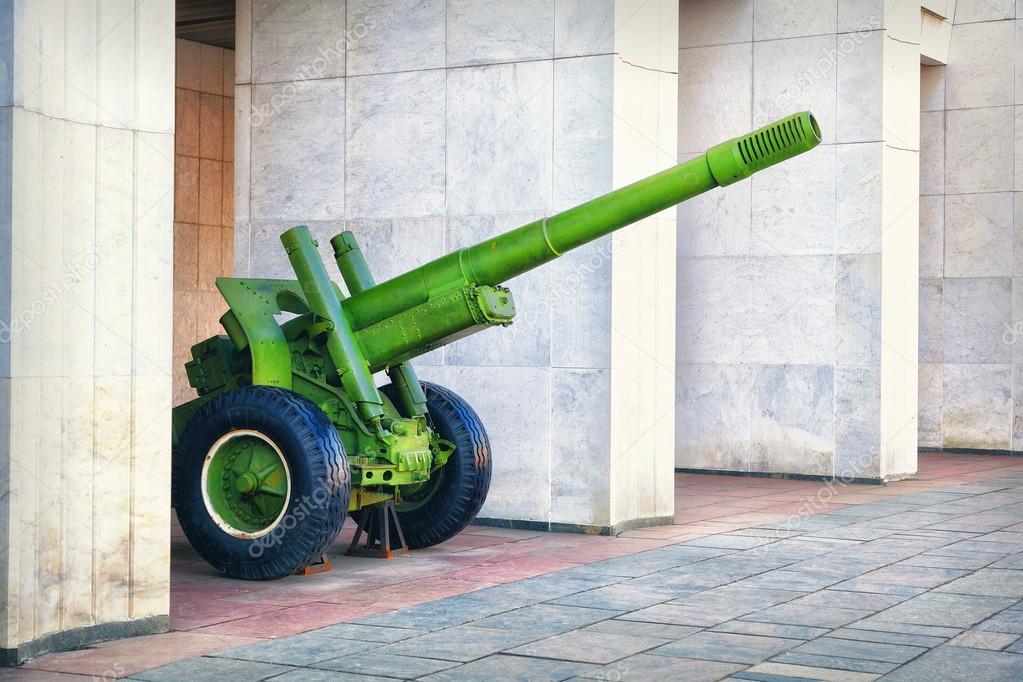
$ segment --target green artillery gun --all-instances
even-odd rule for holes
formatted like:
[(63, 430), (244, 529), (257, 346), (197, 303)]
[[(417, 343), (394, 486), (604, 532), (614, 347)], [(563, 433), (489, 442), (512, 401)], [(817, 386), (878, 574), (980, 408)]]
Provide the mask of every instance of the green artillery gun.
[[(418, 380), (408, 360), (491, 326), (511, 324), (515, 311), (511, 293), (502, 283), (580, 246), (707, 191), (748, 177), (753, 173), (813, 148), (821, 141), (818, 123), (805, 111), (716, 146), (703, 155), (581, 205), (444, 256), (377, 285), (352, 232), (343, 232), (330, 240), (348, 297), (330, 280), (308, 229), (299, 225), (280, 236), (297, 280), (219, 278), (216, 283), (230, 309), (220, 320), (227, 334), (197, 343), (185, 368), (198, 397), (173, 409), (173, 500), (182, 528), (194, 548), (221, 573), (240, 579), (269, 579), (290, 575), (317, 561), (340, 531), (346, 515), (371, 506), (389, 509), (384, 525), (400, 529), (413, 550), (443, 542), (464, 529), (479, 512), (489, 489), (492, 457), (486, 431), (472, 408), (451, 390)], [(373, 375), (384, 371), (391, 382), (378, 388)], [(294, 315), (281, 323), (282, 312)]]

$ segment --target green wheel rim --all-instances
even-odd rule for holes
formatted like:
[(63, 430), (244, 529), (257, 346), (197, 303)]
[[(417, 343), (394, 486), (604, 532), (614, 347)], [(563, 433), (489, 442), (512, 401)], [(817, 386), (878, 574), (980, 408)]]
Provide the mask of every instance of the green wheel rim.
[(219, 527), (234, 538), (253, 539), (269, 533), (284, 517), (291, 495), (291, 478), (287, 462), (280, 449), (270, 438), (255, 430), (239, 429), (225, 434), (212, 445), (205, 458), (202, 471), (201, 484), (204, 503), (210, 516)]

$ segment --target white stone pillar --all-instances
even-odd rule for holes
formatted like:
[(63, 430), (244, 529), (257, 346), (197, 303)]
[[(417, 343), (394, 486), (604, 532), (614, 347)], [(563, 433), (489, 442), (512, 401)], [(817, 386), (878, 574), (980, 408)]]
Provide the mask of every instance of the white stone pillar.
[(169, 563), (170, 397), (174, 79), (174, 5), (168, 1), (138, 3), (2, 0), (0, 4), (0, 322), (0, 479), (5, 493), (0, 510), (0, 643), (3, 663), (11, 664), (50, 650), (75, 647), (95, 641), (163, 630), (168, 626)]
[(678, 250), (678, 362), (677, 465), (682, 468), (883, 480), (916, 472), (917, 264), (917, 215), (920, 3), (916, 2), (797, 1), (680, 0), (679, 155), (685, 159), (716, 142), (801, 110), (811, 109), (821, 123), (823, 142), (809, 153), (680, 207)]

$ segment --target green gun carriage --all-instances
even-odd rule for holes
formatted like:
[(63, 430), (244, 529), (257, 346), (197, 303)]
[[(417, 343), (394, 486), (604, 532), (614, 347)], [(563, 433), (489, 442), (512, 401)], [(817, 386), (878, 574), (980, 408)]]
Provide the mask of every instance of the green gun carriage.
[[(216, 283), (229, 308), (220, 321), (226, 333), (195, 344), (185, 369), (198, 397), (174, 408), (172, 500), (185, 536), (203, 558), (228, 577), (266, 580), (293, 574), (318, 561), (340, 531), (346, 516), (364, 508), (386, 506), (392, 510), (383, 523), (393, 525), (412, 549), (434, 545), (453, 537), (473, 520), (486, 499), (491, 477), (492, 455), (485, 428), (471, 406), (451, 390), (419, 380), (408, 360), (489, 327), (511, 324), (516, 310), (506, 281), (582, 245), (709, 190), (747, 178), (755, 172), (809, 150), (820, 142), (820, 130), (813, 116), (804, 111), (711, 148), (706, 154), (553, 216), (541, 219), (443, 257), (377, 285), (352, 232), (342, 232), (330, 240), (347, 296), (328, 276), (310, 232), (300, 225), (280, 235), (296, 280), (221, 278)], [(373, 376), (384, 372), (390, 382), (378, 388)]]

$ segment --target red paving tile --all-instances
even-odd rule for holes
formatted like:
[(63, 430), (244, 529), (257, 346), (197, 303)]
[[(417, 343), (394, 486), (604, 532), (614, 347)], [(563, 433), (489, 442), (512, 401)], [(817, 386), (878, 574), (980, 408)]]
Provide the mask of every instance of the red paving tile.
[[(982, 481), (1023, 472), (1023, 459), (1000, 456), (920, 454), (918, 478), (884, 486), (724, 475), (676, 474), (676, 525), (643, 528), (610, 537), (473, 526), (445, 544), (390, 561), (343, 556), (353, 531), (349, 524), (333, 548), (334, 571), (266, 583), (247, 583), (221, 578), (178, 536), (172, 538), (172, 628), (177, 632), (104, 644), (74, 652), (44, 656), (17, 672), (22, 675), (50, 671), (102, 676), (117, 662), (131, 661), (125, 674), (195, 655), (214, 652), (259, 639), (281, 637), (348, 620), (579, 565), (630, 554), (689, 539), (736, 530), (767, 521), (787, 520), (893, 496), (943, 487), (963, 482)], [(31, 677), (9, 678), (31, 682)]]
[(88, 675), (95, 679), (113, 679), (186, 658), (212, 653), (260, 641), (252, 636), (228, 636), (187, 632), (172, 632), (166, 634), (147, 636), (102, 643), (80, 650), (51, 654), (24, 664), (23, 669)]

